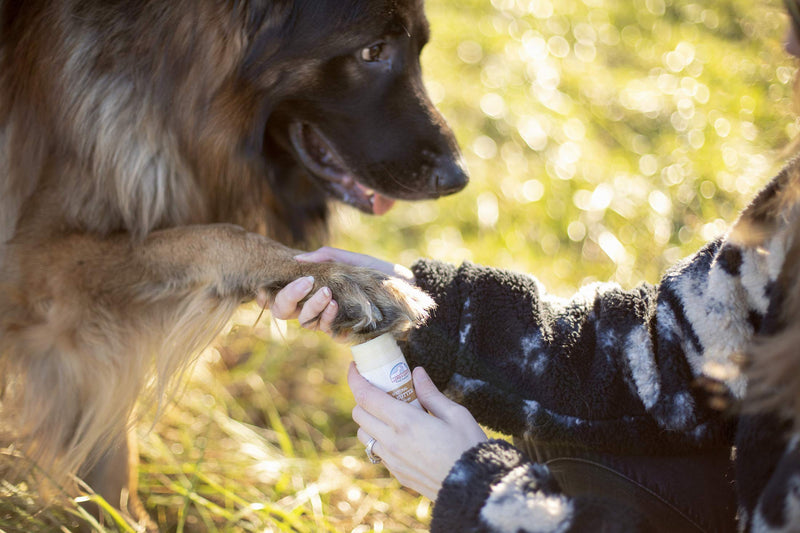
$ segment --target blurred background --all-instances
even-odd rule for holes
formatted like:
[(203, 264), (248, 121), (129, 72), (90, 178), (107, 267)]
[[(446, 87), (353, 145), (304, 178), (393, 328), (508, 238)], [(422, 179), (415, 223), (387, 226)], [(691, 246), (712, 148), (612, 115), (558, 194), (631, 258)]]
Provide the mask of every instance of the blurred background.
[[(427, 0), (433, 38), (422, 54), (428, 91), (457, 134), (473, 179), (465, 191), (440, 201), (398, 205), (382, 218), (369, 217), (341, 207), (330, 244), (408, 265), (422, 255), (458, 263), (465, 260), (533, 273), (553, 292), (564, 297), (591, 280), (616, 281), (625, 287), (657, 282), (664, 269), (725, 231), (739, 211), (785, 162), (800, 125), (795, 119), (791, 94), (796, 66), (781, 49), (788, 20), (779, 0)], [(349, 413), (354, 404), (345, 380), (350, 351), (320, 335), (263, 317), (256, 325), (257, 309), (244, 309), (217, 345), (205, 353), (177, 404), (164, 409), (157, 421), (147, 412), (138, 428), (141, 445), (140, 489), (147, 508), (164, 531), (233, 531), (366, 532), (426, 530), (432, 503), (398, 486), (382, 467), (368, 464)], [(60, 519), (57, 511), (25, 515), (30, 503), (22, 488), (5, 486), (3, 495), (15, 510), (0, 514), (0, 527), (8, 531), (54, 530)], [(125, 530), (110, 516), (106, 530)]]

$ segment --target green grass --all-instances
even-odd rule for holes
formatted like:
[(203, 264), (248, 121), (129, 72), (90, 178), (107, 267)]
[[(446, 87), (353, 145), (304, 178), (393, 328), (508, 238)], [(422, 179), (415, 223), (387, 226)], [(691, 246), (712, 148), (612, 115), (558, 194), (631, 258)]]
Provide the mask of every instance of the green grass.
[[(710, 3), (687, 0), (428, 0), (433, 36), (422, 58), (432, 95), (456, 132), (471, 170), (472, 184), (462, 193), (439, 201), (400, 205), (378, 220), (342, 208), (332, 244), (407, 264), (423, 255), (455, 262), (466, 260), (534, 273), (555, 293), (566, 295), (590, 280), (614, 280), (626, 287), (657, 280), (667, 266), (722, 232), (751, 197), (782, 164), (782, 151), (799, 130), (792, 114), (791, 81), (796, 67), (780, 50), (786, 21), (778, 0), (722, 0)], [(432, 503), (398, 486), (381, 467), (368, 464), (349, 413), (354, 403), (345, 382), (349, 351), (319, 335), (264, 319), (256, 328), (252, 311), (243, 315), (215, 348), (205, 354), (184, 394), (156, 422), (148, 413), (139, 425), (141, 498), (164, 532), (237, 531), (349, 532), (426, 530)], [(0, 531), (56, 531), (77, 512), (68, 505), (40, 510), (26, 485), (0, 484)], [(107, 531), (125, 531), (111, 515), (105, 521)]]

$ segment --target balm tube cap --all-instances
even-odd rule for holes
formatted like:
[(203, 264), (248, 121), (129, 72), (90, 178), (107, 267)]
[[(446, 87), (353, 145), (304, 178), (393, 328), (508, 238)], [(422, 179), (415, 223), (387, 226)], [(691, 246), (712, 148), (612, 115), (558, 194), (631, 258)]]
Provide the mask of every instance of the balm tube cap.
[(412, 377), (410, 369), (395, 339), (389, 332), (359, 345), (352, 346), (351, 349), (358, 372), (366, 379), (374, 385), (394, 397), (417, 407), (422, 408), (414, 390)]
[(403, 355), (394, 337), (391, 333), (386, 333), (364, 343), (352, 346), (351, 351), (358, 370), (362, 373), (371, 371), (404, 356)]

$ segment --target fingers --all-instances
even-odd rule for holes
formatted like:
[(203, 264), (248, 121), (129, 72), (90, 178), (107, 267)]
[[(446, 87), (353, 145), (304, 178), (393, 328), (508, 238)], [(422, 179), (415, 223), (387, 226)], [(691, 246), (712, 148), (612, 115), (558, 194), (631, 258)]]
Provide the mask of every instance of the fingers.
[(416, 467), (413, 463), (409, 464), (403, 457), (398, 457), (393, 454), (390, 446), (383, 443), (389, 443), (393, 441), (374, 436), (362, 427), (357, 430), (357, 439), (366, 447), (372, 438), (376, 438), (372, 448), (372, 453), (381, 459), (382, 465), (387, 468), (394, 477), (404, 486), (410, 488), (434, 501), (441, 486), (441, 482), (430, 477), (427, 472)]
[(423, 367), (415, 367), (412, 372), (414, 387), (417, 397), (424, 408), (438, 418), (449, 421), (454, 407), (456, 408), (460, 406), (449, 399), (440, 392), (426, 372)]
[(362, 444), (366, 446), (372, 438), (376, 438), (376, 443), (373, 447), (373, 452), (374, 454), (382, 457), (379, 452), (382, 451), (386, 454), (386, 450), (382, 448), (381, 442), (382, 438), (376, 437), (371, 433), (362, 427), (357, 430), (357, 438)]
[(334, 261), (355, 266), (365, 266), (366, 263), (374, 259), (369, 256), (335, 248), (325, 246), (311, 252), (300, 254), (294, 257), (297, 260), (303, 262), (327, 262)]
[(412, 373), (415, 391), (418, 399), (424, 408), (436, 417), (448, 423), (458, 425), (464, 424), (473, 420), (472, 416), (464, 407), (448, 398), (440, 392), (426, 372), (423, 367), (415, 367)]
[(301, 262), (328, 262), (333, 261), (354, 266), (371, 268), (379, 271), (391, 276), (397, 277), (411, 283), (415, 280), (411, 271), (403, 266), (395, 264), (367, 255), (330, 247), (322, 247), (317, 250), (297, 255), (293, 258)]
[(338, 305), (335, 300), (331, 300), (320, 315), (319, 329), (330, 336), (333, 336), (332, 328), (332, 324), (338, 313)]
[(331, 325), (338, 311), (338, 304), (332, 298), (331, 290), (327, 287), (322, 287), (304, 303), (297, 316), (298, 320), (302, 326), (308, 329), (319, 329), (327, 334), (331, 334)]
[(413, 375), (417, 396), (430, 414), (394, 398), (372, 385), (357, 372), (355, 365), (351, 363), (348, 375), (348, 382), (356, 398), (357, 403), (352, 412), (353, 419), (359, 426), (357, 436), (360, 442), (366, 446), (374, 438), (372, 453), (382, 459), (382, 463), (403, 486), (410, 488), (429, 498), (434, 499), (452, 466), (464, 452), (478, 443), (486, 440), (486, 435), (466, 409), (445, 397), (436, 387), (425, 371), (419, 367), (414, 370)]
[(417, 408), (396, 399), (370, 383), (362, 376), (358, 372), (354, 363), (351, 363), (348, 372), (348, 383), (355, 398), (358, 407), (375, 417), (388, 424), (394, 422), (397, 418), (406, 408), (410, 409), (419, 410)]
[[(318, 329), (332, 336), (331, 326), (338, 312), (338, 305), (332, 298), (331, 290), (327, 287), (323, 287), (317, 291), (301, 306), (299, 302), (307, 296), (313, 288), (314, 280), (312, 276), (296, 279), (278, 292), (270, 308), (271, 313), (275, 318), (283, 320), (297, 319), (305, 329)], [(258, 303), (263, 306), (267, 304), (266, 293), (259, 293), (257, 297)]]
[(398, 264), (392, 265), (392, 270), (391, 275), (401, 279), (413, 285), (415, 284), (415, 277), (412, 271), (406, 267)]
[(369, 435), (379, 440), (384, 440), (391, 439), (396, 432), (384, 422), (371, 414), (356, 404), (351, 413), (352, 418), (359, 426), (359, 427)]
[(270, 307), (270, 311), (275, 318), (286, 320), (295, 319), (298, 315), (298, 303), (313, 289), (314, 279), (311, 275), (293, 281), (276, 294), (274, 301)]

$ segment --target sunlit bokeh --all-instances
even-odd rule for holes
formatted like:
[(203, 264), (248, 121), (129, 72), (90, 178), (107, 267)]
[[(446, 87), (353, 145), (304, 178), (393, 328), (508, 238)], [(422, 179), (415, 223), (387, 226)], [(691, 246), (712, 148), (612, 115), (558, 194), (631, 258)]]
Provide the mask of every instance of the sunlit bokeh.
[[(799, 128), (793, 114), (792, 91), (795, 63), (781, 51), (787, 20), (779, 0), (427, 0), (433, 38), (422, 54), (428, 93), (455, 130), (473, 179), (462, 193), (433, 202), (399, 203), (383, 217), (370, 217), (342, 207), (332, 233), (332, 244), (408, 265), (423, 256), (454, 262), (470, 261), (534, 274), (553, 292), (566, 297), (590, 280), (615, 281), (628, 288), (643, 282), (656, 283), (667, 267), (725, 232), (739, 211), (783, 164)], [(350, 351), (323, 336), (265, 318), (253, 328), (257, 312), (243, 313), (226, 334), (221, 345), (207, 352), (178, 404), (164, 411), (156, 424), (150, 412), (139, 425), (142, 498), (163, 531), (425, 532), (432, 508), (430, 501), (402, 489), (381, 466), (369, 465), (349, 414), (354, 402), (345, 381)], [(36, 531), (35, 523), (58, 523), (58, 517), (27, 512), (31, 501), (20, 487), (0, 486), (0, 502), (11, 502), (17, 514), (0, 513), (0, 529)]]
[[(783, 165), (799, 127), (792, 113), (792, 83), (796, 65), (781, 49), (787, 20), (779, 0), (626, 0), (428, 0), (433, 37), (423, 53), (423, 66), (430, 95), (456, 132), (473, 180), (463, 192), (434, 202), (400, 203), (383, 217), (369, 217), (346, 207), (339, 210), (331, 244), (408, 265), (423, 255), (455, 263), (469, 261), (532, 273), (553, 292), (565, 297), (589, 281), (616, 281), (624, 287), (657, 282), (667, 267), (724, 233), (753, 195)], [(151, 487), (149, 503), (169, 519), (185, 501), (171, 492), (193, 479), (202, 496), (224, 504), (228, 515), (198, 501), (186, 507), (186, 523), (247, 523), (241, 530), (295, 531), (424, 531), (430, 517), (431, 502), (399, 487), (384, 469), (368, 464), (349, 413), (354, 403), (344, 380), (350, 351), (318, 334), (262, 321), (253, 343), (252, 320), (246, 320), (209, 359), (211, 372), (196, 376), (193, 396), (188, 396), (176, 413), (174, 428), (149, 434), (148, 465), (142, 484)], [(182, 442), (185, 452), (164, 458), (162, 437)], [(203, 453), (191, 448), (194, 431), (211, 436)], [(190, 472), (165, 474), (159, 465), (190, 465)], [(197, 429), (187, 435), (183, 425), (188, 418)], [(210, 482), (225, 487), (223, 498)], [(268, 505), (255, 512), (250, 504)]]
[[(370, 217), (342, 207), (333, 233), (333, 244), (408, 265), (423, 255), (457, 263), (465, 260), (532, 273), (556, 294), (568, 295), (590, 280), (616, 281), (625, 287), (657, 281), (667, 267), (723, 233), (752, 195), (781, 167), (799, 127), (792, 114), (792, 81), (796, 65), (781, 51), (786, 22), (779, 0), (670, 0), (428, 0), (433, 37), (422, 56), (429, 93), (455, 130), (473, 179), (464, 192), (435, 202), (401, 203), (383, 217)], [(350, 352), (321, 335), (265, 320), (252, 330), (252, 315), (245, 315), (220, 347), (210, 352), (178, 407), (170, 410), (151, 433), (146, 422), (141, 428), (143, 465), (141, 480), (147, 505), (162, 524), (177, 524), (186, 531), (300, 531), (316, 532), (425, 531), (432, 503), (400, 487), (383, 468), (368, 464), (349, 413), (354, 402), (344, 380)]]
[(400, 206), (380, 220), (345, 212), (336, 244), (408, 264), (423, 255), (458, 263), (465, 260), (533, 273), (555, 292), (568, 293), (591, 280), (614, 280), (628, 287), (643, 281), (656, 282), (665, 268), (725, 231), (743, 205), (785, 162), (784, 150), (799, 129), (792, 115), (792, 82), (795, 66), (781, 48), (787, 19), (778, 1), (604, 0), (477, 0), (462, 2), (428, 1), (433, 30), (422, 60), (431, 96), (456, 130), (473, 179), (466, 191), (438, 202)]

